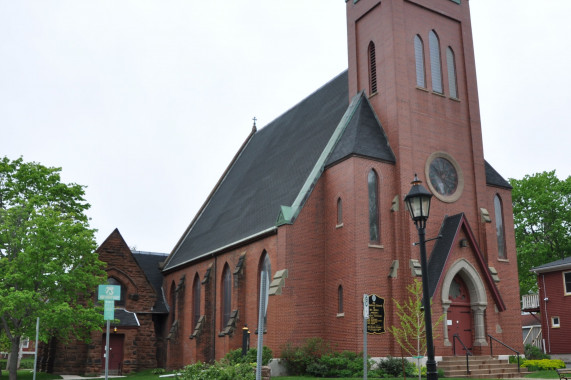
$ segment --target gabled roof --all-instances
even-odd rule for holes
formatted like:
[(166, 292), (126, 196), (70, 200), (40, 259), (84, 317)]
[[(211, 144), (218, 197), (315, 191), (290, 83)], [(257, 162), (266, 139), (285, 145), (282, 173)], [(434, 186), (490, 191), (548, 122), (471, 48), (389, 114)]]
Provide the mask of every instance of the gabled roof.
[(327, 160), (326, 167), (350, 156), (355, 155), (379, 160), (391, 163), (396, 163), (395, 155), (389, 145), (388, 140), (381, 125), (376, 116), (367, 98), (362, 94), (362, 99), (359, 103), (342, 136)]
[(155, 304), (153, 307), (153, 312), (158, 313), (168, 313), (167, 305), (164, 293), (162, 290), (163, 276), (161, 270), (161, 266), (167, 258), (166, 254), (160, 253), (146, 252), (136, 251), (132, 251), (132, 254), (143, 271), (148, 280), (155, 290), (157, 296)]
[(344, 72), (264, 128), (250, 136), (197, 216), (172, 252), (165, 266), (165, 271), (222, 250), (226, 247), (275, 231), (278, 225), (293, 222), (319, 179), (325, 167), (352, 155), (358, 155), (394, 163), (396, 158), (389, 146), (384, 132), (364, 94), (360, 93), (348, 103), (348, 74)]
[(537, 274), (558, 271), (571, 269), (571, 256), (566, 258), (558, 260), (532, 268), (531, 271)]
[(469, 246), (473, 248), (474, 256), (484, 280), (487, 285), (499, 311), (505, 311), (506, 307), (493, 279), (489, 269), (480, 250), (476, 240), (465, 216), (463, 212), (452, 216), (446, 216), (439, 232), (440, 237), (437, 241), (432, 251), (428, 264), (429, 288), (430, 296), (432, 297), (441, 281), (449, 256), (457, 242), (459, 232), (463, 228), (469, 240)]
[(172, 252), (165, 266), (165, 271), (217, 251), (225, 247), (276, 228), (276, 222), (282, 205), (290, 206), (295, 200), (347, 109), (348, 101), (348, 75), (345, 71), (291, 109), (265, 127), (252, 135), (237, 156), (197, 216)]
[(486, 182), (488, 185), (500, 187), (508, 189), (512, 189), (512, 187), (509, 182), (504, 179), (486, 160), (485, 162), (485, 166)]

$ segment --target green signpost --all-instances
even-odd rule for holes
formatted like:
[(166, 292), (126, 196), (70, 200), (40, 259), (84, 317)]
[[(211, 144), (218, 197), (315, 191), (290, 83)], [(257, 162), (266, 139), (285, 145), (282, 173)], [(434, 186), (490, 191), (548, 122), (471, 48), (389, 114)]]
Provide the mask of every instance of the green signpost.
[(99, 285), (98, 290), (98, 300), (104, 301), (104, 318), (107, 322), (106, 346), (105, 349), (105, 379), (108, 379), (109, 351), (109, 341), (110, 325), (110, 321), (114, 319), (114, 302), (121, 299), (121, 287), (117, 285), (110, 285), (106, 284), (104, 285)]

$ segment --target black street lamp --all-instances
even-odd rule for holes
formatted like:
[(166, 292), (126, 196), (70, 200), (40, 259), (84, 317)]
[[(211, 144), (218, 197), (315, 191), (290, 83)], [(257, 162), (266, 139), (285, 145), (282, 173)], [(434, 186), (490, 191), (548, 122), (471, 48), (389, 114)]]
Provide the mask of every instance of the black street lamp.
[(422, 278), (424, 312), (427, 346), (427, 380), (437, 380), (438, 376), (435, 358), (432, 332), (431, 309), (429, 291), (425, 239), (425, 230), (426, 222), (429, 216), (430, 209), (430, 205), (432, 194), (425, 189), (421, 184), (416, 174), (411, 189), (404, 200), (418, 231), (420, 251)]

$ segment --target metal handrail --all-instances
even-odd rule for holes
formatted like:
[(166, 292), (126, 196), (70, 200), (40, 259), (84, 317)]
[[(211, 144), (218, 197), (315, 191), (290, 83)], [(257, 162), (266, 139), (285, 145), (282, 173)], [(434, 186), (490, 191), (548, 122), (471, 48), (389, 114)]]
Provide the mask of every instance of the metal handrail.
[(501, 344), (505, 347), (512, 351), (512, 352), (516, 353), (517, 356), (518, 372), (520, 372), (520, 352), (519, 352), (496, 338), (495, 338), (489, 334), (488, 333), (488, 337), (490, 338), (490, 356), (494, 357), (493, 356), (493, 351), (492, 340), (493, 340)]
[(453, 353), (455, 357), (456, 355), (456, 345), (455, 343), (456, 339), (457, 339), (465, 350), (466, 352), (466, 374), (470, 374), (469, 363), (469, 356), (470, 356), (474, 355), (471, 352), (462, 341), (458, 334), (454, 334), (453, 337)]

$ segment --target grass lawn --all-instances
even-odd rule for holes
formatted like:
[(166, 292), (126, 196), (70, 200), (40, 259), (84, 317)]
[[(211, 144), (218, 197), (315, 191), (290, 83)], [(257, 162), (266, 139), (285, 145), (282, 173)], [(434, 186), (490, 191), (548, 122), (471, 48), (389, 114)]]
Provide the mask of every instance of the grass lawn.
[[(19, 370), (17, 374), (17, 376), (18, 380), (32, 380), (33, 378), (33, 371), (28, 369), (24, 370)], [(57, 375), (48, 374), (44, 373), (37, 373), (36, 376), (36, 380), (44, 380), (61, 379), (61, 377)], [(4, 370), (2, 370), (2, 375), (0, 378), (2, 380), (7, 380), (9, 376), (8, 371)]]
[[(159, 380), (159, 375), (153, 374), (151, 370), (148, 370), (128, 375), (123, 379), (128, 380)], [(557, 379), (559, 378), (555, 370), (547, 370), (545, 371), (539, 371), (531, 373), (525, 376), (526, 378), (549, 379)], [(33, 374), (31, 370), (20, 370), (18, 373), (18, 380), (33, 380)], [(288, 376), (286, 377), (272, 377), (272, 379), (281, 380), (313, 380), (317, 378), (301, 376)], [(61, 376), (42, 373), (37, 373), (36, 380), (50, 380), (61, 379)], [(318, 378), (323, 380), (354, 380), (357, 378)], [(3, 370), (0, 380), (8, 380), (8, 371)], [(402, 380), (402, 378), (389, 378), (384, 380)], [(442, 378), (446, 380), (464, 380), (466, 379)], [(416, 380), (418, 377), (407, 377), (407, 380)], [(161, 380), (174, 380), (174, 378), (161, 378)], [(486, 379), (490, 380), (494, 379)]]

